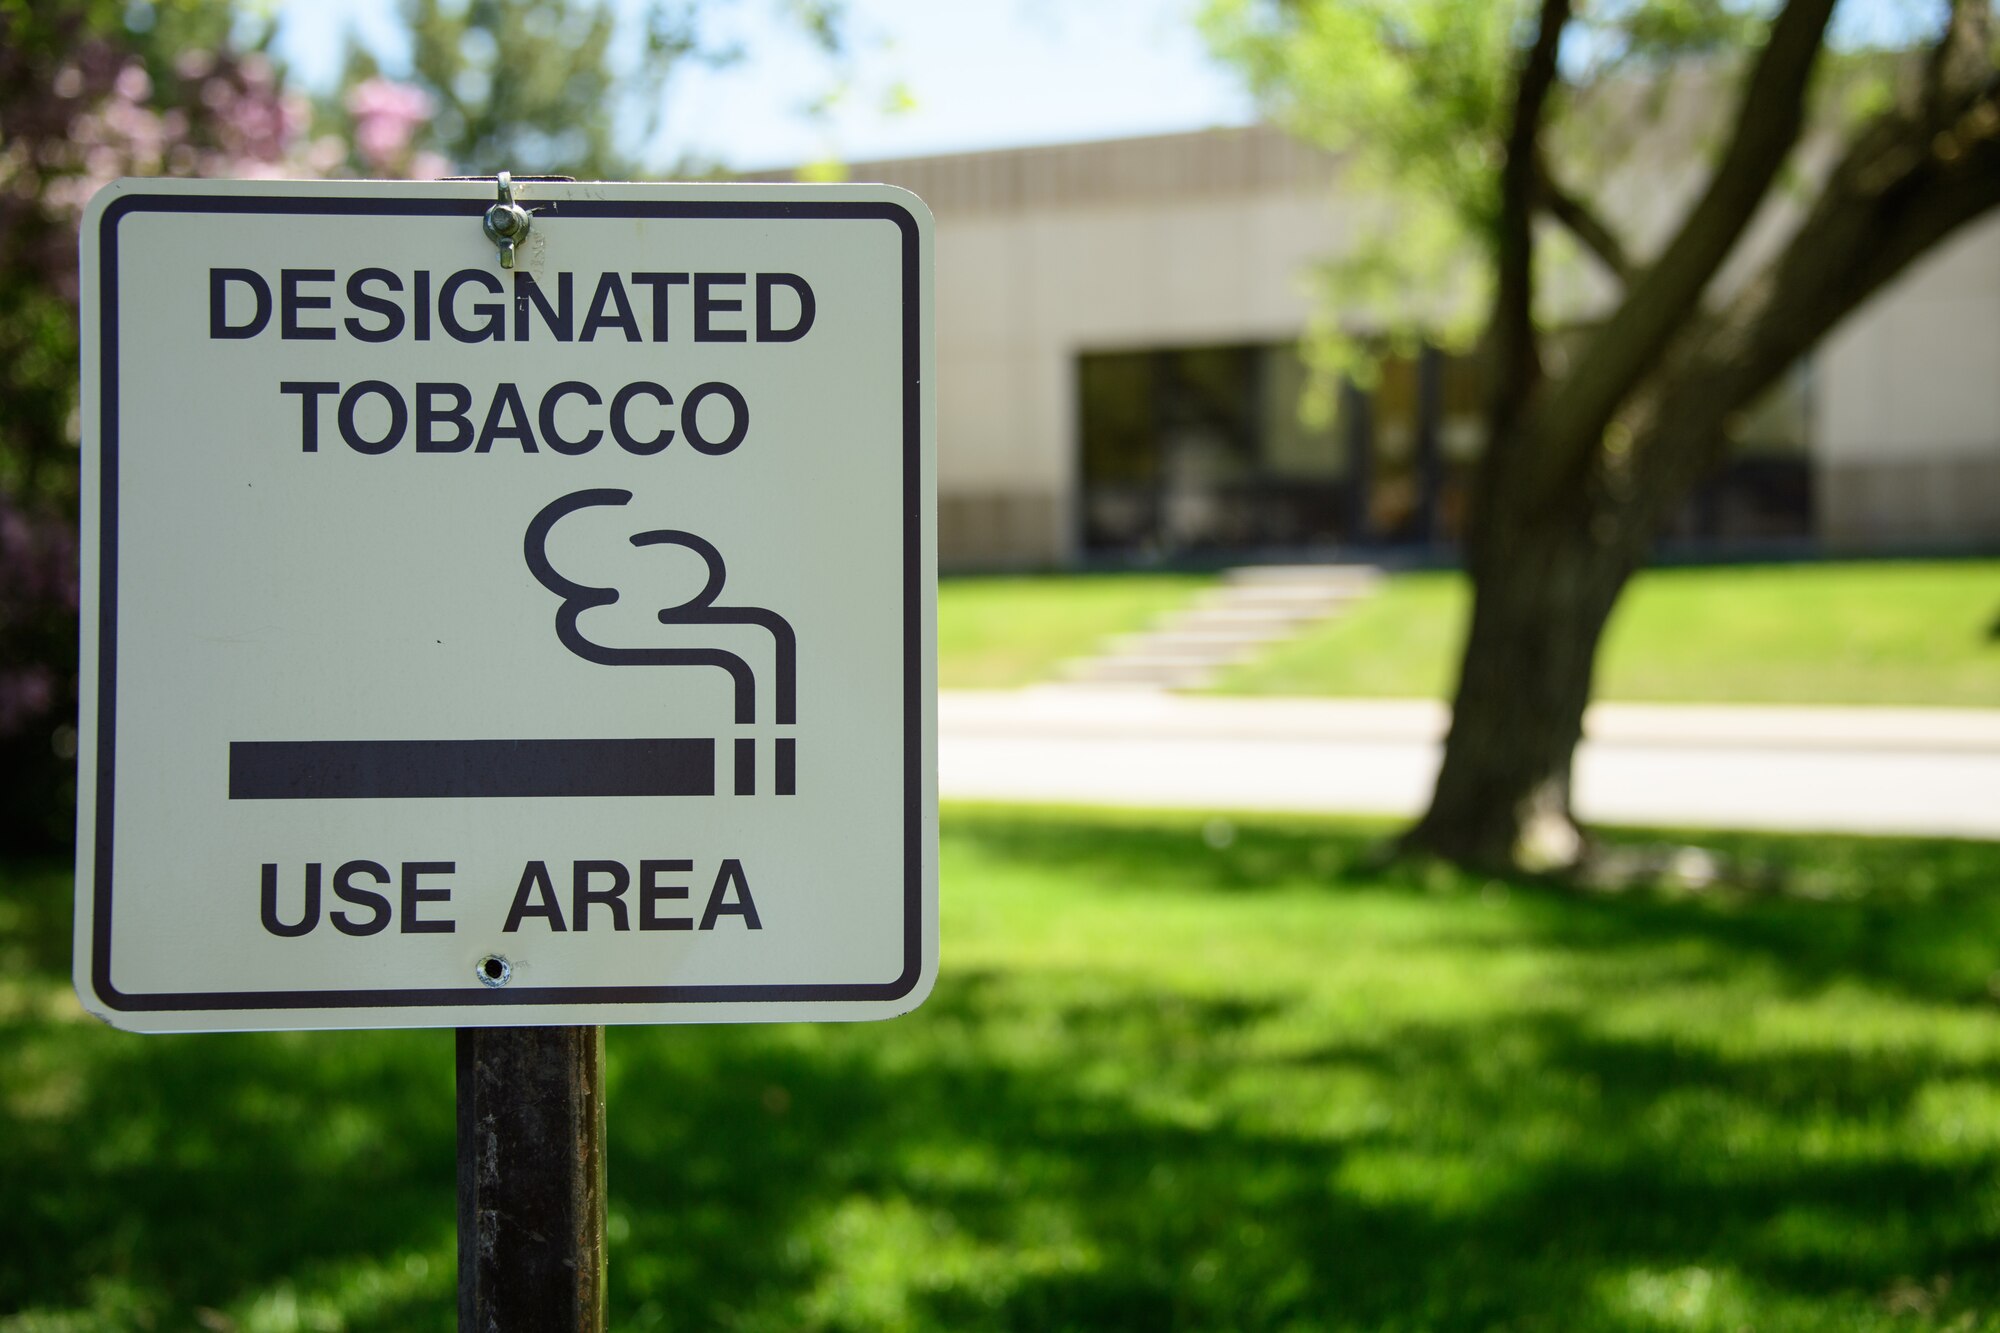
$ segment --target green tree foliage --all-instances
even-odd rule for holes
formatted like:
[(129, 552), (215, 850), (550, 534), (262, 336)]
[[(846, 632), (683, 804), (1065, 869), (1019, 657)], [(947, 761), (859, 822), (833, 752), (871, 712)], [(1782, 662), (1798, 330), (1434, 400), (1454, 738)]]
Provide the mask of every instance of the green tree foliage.
[[(617, 22), (610, 6), (569, 0), (406, 0), (401, 12), (411, 45), (410, 81), (431, 97), (435, 115), (417, 141), (469, 172), (513, 171), (517, 174), (623, 175), (627, 166), (613, 144), (613, 116), (618, 105), (616, 76), (608, 58)], [(690, 16), (676, 7), (651, 5), (645, 15), (647, 38), (642, 63), (654, 78), (693, 48), (692, 31), (681, 23)], [(350, 63), (349, 84), (377, 73), (373, 57), (358, 52)]]
[(1419, 336), (1462, 348), (1473, 340), (1490, 291), (1487, 269), (1464, 261), (1477, 236), (1492, 231), (1497, 214), (1496, 169), (1508, 87), (1508, 59), (1521, 6), (1516, 0), (1275, 4), (1254, 0), (1211, 0), (1202, 21), (1214, 47), (1246, 72), (1269, 114), (1299, 135), (1344, 156), (1344, 188), (1395, 199), (1394, 211), (1363, 216), (1349, 245), (1320, 266), (1321, 312), (1308, 351), (1321, 379), (1313, 401), (1329, 407), (1337, 377), (1370, 381), (1379, 350), (1407, 352)]
[[(403, 0), (401, 16), (410, 41), (408, 68), (395, 73), (428, 96), (430, 115), (413, 133), (412, 146), (469, 173), (562, 174), (581, 178), (618, 179), (641, 175), (644, 166), (629, 145), (658, 131), (663, 89), (676, 68), (688, 61), (727, 62), (741, 54), (709, 33), (719, 4), (697, 0), (653, 0), (631, 7), (601, 0)], [(784, 8), (799, 30), (828, 55), (840, 52), (842, 23), (837, 0), (787, 0)], [(354, 91), (380, 77), (385, 65), (378, 54), (358, 48), (351, 53), (344, 83), (350, 91), (346, 111), (353, 115)], [(637, 125), (644, 134), (620, 134)]]
[[(1301, 136), (1344, 156), (1343, 188), (1393, 198), (1393, 208), (1365, 215), (1352, 242), (1325, 262), (1320, 276), (1329, 308), (1337, 301), (1342, 321), (1319, 326), (1321, 369), (1368, 377), (1367, 351), (1349, 337), (1361, 329), (1402, 351), (1421, 338), (1465, 349), (1481, 335), (1492, 298), (1491, 261), (1502, 226), (1500, 183), (1519, 57), (1538, 7), (1532, 0), (1208, 0), (1200, 20), (1213, 49), (1247, 75), (1267, 114)], [(1641, 146), (1636, 140), (1665, 108), (1679, 75), (1713, 81), (1753, 51), (1763, 25), (1754, 8), (1732, 0), (1612, 0), (1571, 18), (1563, 43), (1563, 79), (1551, 92), (1543, 123), (1544, 155), (1580, 176), (1602, 176)], [(1604, 100), (1645, 84), (1645, 114), (1609, 121), (1596, 114)], [(1853, 105), (1881, 91), (1881, 81), (1850, 76), (1845, 85)], [(1552, 231), (1541, 242), (1558, 253), (1582, 243), (1573, 235)]]

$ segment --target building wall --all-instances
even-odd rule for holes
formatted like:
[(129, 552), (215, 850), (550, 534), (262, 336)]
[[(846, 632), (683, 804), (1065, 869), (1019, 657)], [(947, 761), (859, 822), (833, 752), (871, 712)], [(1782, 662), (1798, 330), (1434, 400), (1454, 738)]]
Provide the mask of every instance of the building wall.
[(1814, 444), (1820, 536), (1831, 546), (1866, 549), (2000, 545), (2000, 219), (1989, 219), (1968, 229), (1857, 313), (1824, 344), (1816, 360)]
[(855, 165), (851, 176), (897, 183), (922, 195), (937, 217), (940, 560), (948, 567), (1056, 565), (1074, 557), (1078, 461), (1074, 358), (1085, 350), (1296, 338), (1312, 314), (1309, 265), (1339, 244), (1333, 160), (1271, 129), (1253, 128), (1157, 138)]
[[(1078, 434), (1075, 365), (1079, 352), (1296, 339), (1316, 310), (1310, 275), (1315, 262), (1340, 251), (1373, 201), (1340, 193), (1338, 161), (1267, 126), (1152, 138), (853, 164), (852, 179), (887, 181), (917, 191), (936, 214), (940, 560), (947, 568), (1060, 565), (1077, 555)], [(1818, 534), (1831, 545), (1864, 550), (1917, 545), (2000, 545), (2000, 220), (1970, 230), (1848, 321), (1814, 357), (1811, 430)], [(1602, 202), (1628, 234), (1645, 238), (1671, 225), (1700, 176), (1648, 171), (1602, 181)], [(1587, 319), (1614, 297), (1601, 272), (1575, 254), (1549, 265), (1550, 299), (1566, 318)], [(1720, 285), (1733, 288), (1784, 238), (1798, 205), (1786, 195), (1766, 208)], [(1642, 163), (1681, 157), (1694, 132), (1670, 117), (1657, 128), (1659, 148), (1633, 155)], [(1808, 142), (1806, 170), (1822, 169), (1830, 146)]]

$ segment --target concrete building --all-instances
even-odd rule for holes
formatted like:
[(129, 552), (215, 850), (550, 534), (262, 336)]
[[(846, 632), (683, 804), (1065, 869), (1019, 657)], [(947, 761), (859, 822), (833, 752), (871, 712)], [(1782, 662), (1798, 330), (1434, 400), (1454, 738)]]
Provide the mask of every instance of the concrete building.
[[(1316, 313), (1313, 267), (1348, 244), (1375, 200), (1342, 189), (1340, 162), (1271, 128), (1255, 128), (855, 164), (850, 178), (902, 184), (925, 198), (937, 217), (940, 557), (947, 569), (1447, 545), (1457, 529), (1467, 467), (1481, 445), (1475, 368), (1433, 351), (1387, 364), (1371, 392), (1348, 386), (1330, 420), (1308, 425), (1299, 343)], [(2000, 219), (1963, 232), (1852, 318), (1751, 415), (1730, 464), (1691, 502), (1676, 535), (1687, 542), (1866, 552), (2000, 547)], [(1584, 322), (1609, 293), (1578, 276), (1557, 292), (1565, 312)], [(1670, 217), (1655, 179), (1638, 188), (1605, 181), (1606, 207), (1617, 214), (1621, 193), (1652, 200), (1655, 214)], [(1764, 245), (1783, 235), (1779, 221), (1766, 220)]]

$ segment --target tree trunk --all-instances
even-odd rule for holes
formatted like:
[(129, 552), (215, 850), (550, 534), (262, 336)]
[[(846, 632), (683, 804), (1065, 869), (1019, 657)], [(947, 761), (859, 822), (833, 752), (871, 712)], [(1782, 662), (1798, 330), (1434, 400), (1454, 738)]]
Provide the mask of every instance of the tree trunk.
[(1598, 539), (1608, 525), (1593, 522), (1593, 507), (1579, 495), (1574, 504), (1538, 523), (1492, 524), (1484, 535), (1482, 557), (1474, 565), (1473, 611), (1443, 761), (1429, 810), (1403, 838), (1404, 849), (1491, 869), (1555, 870), (1575, 865), (1585, 848), (1570, 806), (1571, 765), (1590, 695), (1594, 658), (1605, 624), (1635, 562)]
[[(1703, 309), (1704, 289), (1761, 200), (1799, 125), (1799, 101), (1830, 6), (1825, 0), (1790, 0), (1780, 14), (1740, 111), (1738, 140), (1689, 219), (1563, 383), (1541, 382), (1532, 344), (1533, 245), (1527, 243), (1525, 190), (1506, 191), (1494, 330), (1500, 355), (1467, 547), (1475, 600), (1444, 758), (1429, 810), (1403, 840), (1404, 848), (1478, 866), (1544, 870), (1572, 867), (1587, 851), (1570, 809), (1571, 770), (1601, 633), (1620, 591), (1677, 505), (1720, 455), (1730, 414), (1750, 403), (1831, 328), (1954, 230), (2000, 204), (2000, 73), (1994, 65), (1988, 0), (1955, 0), (1921, 97), (1884, 112), (1852, 141), (1782, 252), (1717, 311)], [(1508, 161), (1526, 163), (1535, 145), (1534, 119), (1518, 115)], [(1781, 125), (1758, 118), (1766, 102), (1783, 112)], [(1564, 17), (1567, 6), (1551, 2), (1544, 16)]]

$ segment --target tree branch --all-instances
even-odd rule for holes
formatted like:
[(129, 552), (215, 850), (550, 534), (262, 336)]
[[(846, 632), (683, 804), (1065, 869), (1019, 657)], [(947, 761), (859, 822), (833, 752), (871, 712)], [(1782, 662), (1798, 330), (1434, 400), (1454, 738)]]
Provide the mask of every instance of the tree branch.
[(1556, 58), (1561, 35), (1570, 18), (1572, 0), (1543, 0), (1536, 32), (1516, 81), (1516, 96), (1505, 147), (1498, 226), (1496, 289), (1490, 327), (1494, 351), (1494, 395), (1488, 414), (1494, 440), (1506, 434), (1541, 378), (1540, 360), (1532, 323), (1534, 287), (1532, 226), (1538, 190), (1539, 139), (1548, 99), (1557, 77)]
[(1584, 199), (1570, 192), (1554, 179), (1544, 162), (1539, 168), (1539, 200), (1543, 208), (1589, 250), (1610, 273), (1622, 283), (1628, 284), (1632, 275), (1629, 257), (1621, 240), (1602, 217)]
[(1535, 415), (1537, 443), (1532, 475), (1524, 478), (1530, 499), (1545, 496), (1558, 478), (1571, 475), (1590, 455), (1616, 409), (1652, 367), (1699, 304), (1706, 289), (1758, 209), (1796, 141), (1803, 124), (1805, 94), (1835, 0), (1790, 0), (1774, 20), (1736, 113), (1736, 131), (1702, 196), (1665, 250), (1638, 279), (1625, 302), (1590, 343), (1560, 392)]
[(1993, 47), (1993, 14), (1991, 0), (1953, 0), (1944, 32), (1932, 50), (1926, 77), (1926, 98), (1933, 116), (1941, 116), (1952, 100), (1978, 88), (1992, 72), (1991, 55)]
[(1709, 466), (1724, 443), (1724, 419), (1754, 401), (1833, 327), (1956, 229), (2000, 205), (2000, 80), (1987, 56), (1984, 87), (1950, 102), (1887, 112), (1849, 149), (1785, 251), (1711, 323), (1681, 367), (1650, 388), (1652, 441), (1639, 454), (1634, 496), (1648, 507), (1648, 531)]

